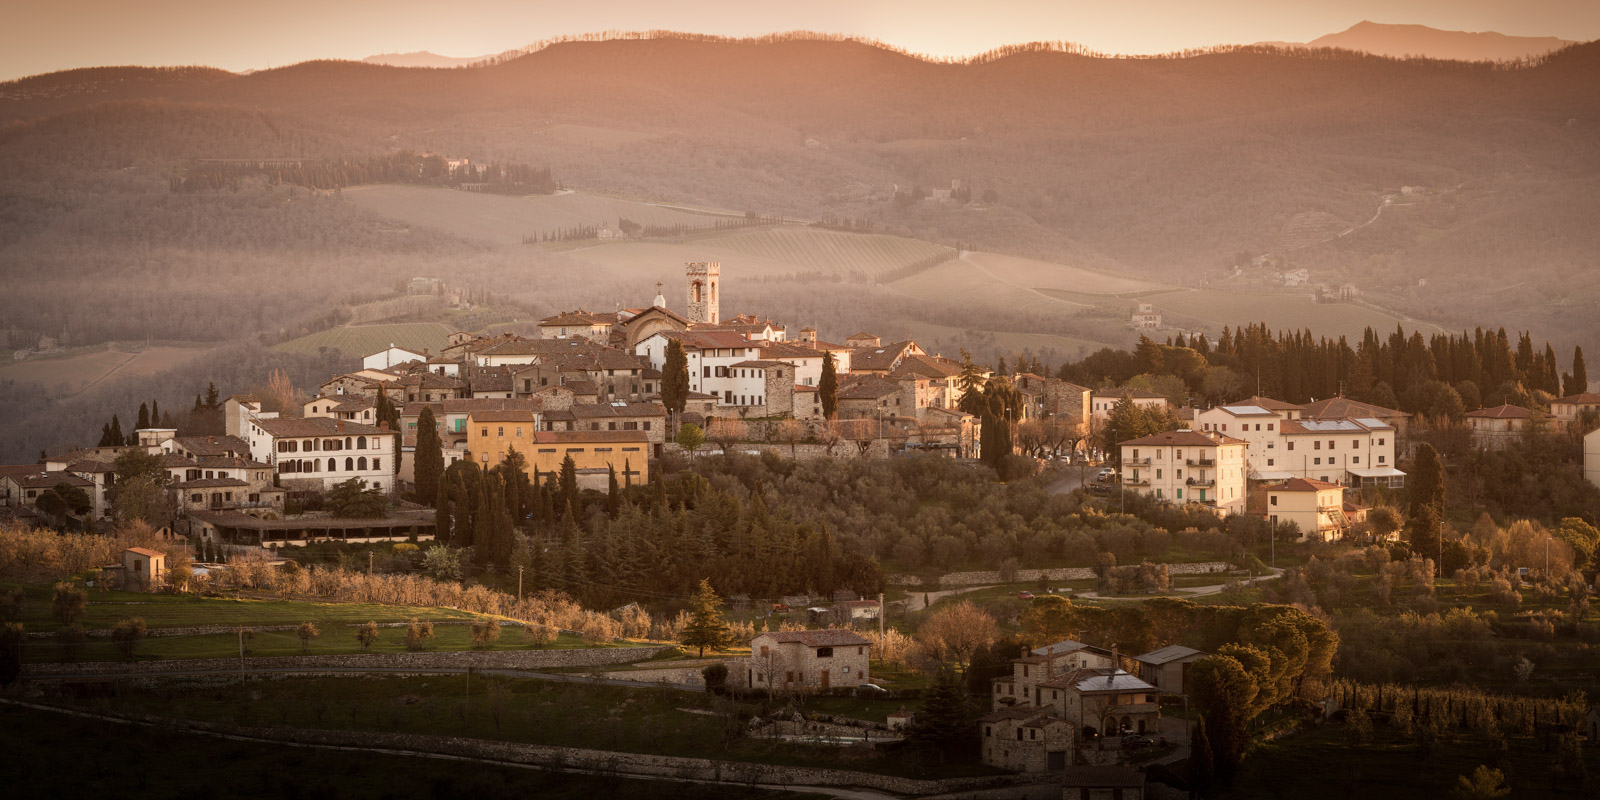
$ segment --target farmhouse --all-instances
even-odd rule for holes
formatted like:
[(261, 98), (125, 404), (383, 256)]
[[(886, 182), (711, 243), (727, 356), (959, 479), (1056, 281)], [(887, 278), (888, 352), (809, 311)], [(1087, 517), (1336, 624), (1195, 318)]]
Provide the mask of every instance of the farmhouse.
[(1505, 404), (1500, 406), (1468, 412), (1466, 418), (1471, 430), (1473, 444), (1482, 449), (1500, 449), (1522, 436), (1523, 432), (1537, 426), (1546, 424), (1549, 414), (1515, 405)]
[(789, 692), (798, 691), (827, 690), (835, 686), (847, 687), (869, 682), (870, 640), (844, 628), (819, 630), (765, 632), (751, 640), (751, 654), (745, 668), (745, 685), (752, 689)]
[(1166, 694), (1187, 694), (1187, 678), (1191, 663), (1207, 656), (1205, 652), (1179, 645), (1170, 645), (1136, 657), (1139, 677)]
[(981, 762), (988, 766), (1020, 772), (1062, 771), (1071, 763), (1075, 741), (1073, 724), (1050, 711), (1033, 708), (1009, 708), (996, 711), (979, 718), (981, 737)]
[(1294, 478), (1280, 484), (1267, 487), (1267, 514), (1274, 525), (1293, 523), (1300, 533), (1299, 541), (1310, 539), (1320, 542), (1331, 542), (1340, 539), (1349, 531), (1352, 521), (1345, 511), (1344, 486), (1314, 479)]
[(243, 437), (250, 445), (252, 460), (272, 465), (284, 489), (325, 491), (351, 478), (384, 492), (393, 492), (397, 438), (388, 429), (320, 417), (295, 419), (255, 417), (249, 420)]

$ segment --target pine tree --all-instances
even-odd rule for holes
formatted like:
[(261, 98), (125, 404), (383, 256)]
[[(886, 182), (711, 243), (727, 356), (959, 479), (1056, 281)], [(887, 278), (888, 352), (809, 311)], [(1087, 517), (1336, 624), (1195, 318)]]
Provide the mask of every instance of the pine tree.
[(915, 716), (913, 724), (906, 729), (908, 743), (936, 756), (941, 763), (948, 760), (961, 760), (970, 754), (961, 751), (971, 749), (973, 732), (976, 727), (973, 711), (962, 682), (952, 670), (941, 670), (931, 687), (925, 691), (923, 707)]
[(204, 407), (208, 410), (217, 410), (221, 405), (220, 394), (215, 384), (208, 382), (208, 386), (205, 395), (205, 402)]
[(718, 649), (729, 643), (730, 627), (722, 617), (720, 599), (707, 579), (702, 579), (699, 588), (690, 600), (689, 609), (691, 616), (680, 637), (683, 645), (697, 648), (699, 657), (704, 657), (706, 648)]
[(825, 355), (818, 387), (819, 399), (824, 418), (831, 421), (837, 412), (837, 396), (838, 382), (834, 355), (830, 352)]
[(430, 407), (424, 406), (418, 417), (417, 438), (414, 453), (414, 480), (418, 499), (425, 502), (439, 494), (440, 480), (444, 471), (444, 459), (442, 451), (442, 442), (438, 434), (434, 415)]

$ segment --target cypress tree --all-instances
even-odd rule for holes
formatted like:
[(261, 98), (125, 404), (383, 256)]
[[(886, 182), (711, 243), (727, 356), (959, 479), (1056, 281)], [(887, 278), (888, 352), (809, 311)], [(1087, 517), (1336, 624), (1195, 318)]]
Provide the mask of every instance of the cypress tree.
[(667, 344), (661, 378), (661, 399), (666, 411), (676, 420), (684, 411), (690, 386), (687, 361), (681, 341), (671, 338)]
[(1588, 392), (1588, 380), (1581, 345), (1574, 349), (1572, 372), (1567, 377), (1563, 394), (1568, 396)]
[(110, 426), (110, 436), (111, 446), (121, 446), (126, 441), (118, 417), (114, 413)]
[(436, 530), (435, 538), (440, 544), (451, 545), (452, 531), (451, 506), (448, 485), (447, 483), (436, 481), (436, 485), (434, 504), (436, 514), (435, 523)]
[(150, 424), (154, 427), (165, 427), (162, 423), (162, 418), (158, 401), (152, 399), (150, 409)]
[(562, 461), (559, 482), (558, 508), (569, 508), (576, 514), (581, 511), (575, 469), (575, 463), (569, 454)]
[(414, 478), (418, 500), (434, 497), (439, 493), (440, 481), (444, 471), (444, 460), (442, 452), (442, 443), (436, 428), (436, 419), (431, 409), (425, 405), (418, 418), (417, 437), (414, 454)]
[(151, 427), (149, 406), (145, 403), (141, 403), (137, 413), (137, 418), (135, 431)]
[(831, 421), (837, 412), (837, 396), (838, 382), (834, 355), (830, 352), (825, 355), (818, 387), (819, 399), (824, 418)]
[(612, 518), (616, 517), (620, 509), (620, 493), (616, 470), (612, 467), (608, 465), (608, 482), (607, 513)]

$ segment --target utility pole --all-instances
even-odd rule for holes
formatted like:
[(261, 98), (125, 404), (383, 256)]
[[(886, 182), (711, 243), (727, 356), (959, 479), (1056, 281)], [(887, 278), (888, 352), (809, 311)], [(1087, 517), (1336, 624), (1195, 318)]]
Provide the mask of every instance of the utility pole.
[(1271, 554), (1272, 568), (1276, 569), (1275, 554), (1275, 530), (1276, 520), (1275, 516), (1270, 516), (1270, 523)]
[(518, 591), (517, 595), (519, 600), (522, 598), (523, 586), (523, 576), (524, 566), (518, 566)]
[(240, 672), (241, 686), (245, 683), (245, 669), (243, 639), (243, 627), (241, 626), (236, 629), (238, 640)]
[(372, 573), (373, 567), (373, 557), (374, 553), (371, 551), (369, 551), (369, 562), (367, 571), (367, 575), (370, 577)]
[(879, 607), (879, 621), (880, 643), (885, 635), (885, 621), (886, 607), (884, 603), (884, 592), (878, 593)]

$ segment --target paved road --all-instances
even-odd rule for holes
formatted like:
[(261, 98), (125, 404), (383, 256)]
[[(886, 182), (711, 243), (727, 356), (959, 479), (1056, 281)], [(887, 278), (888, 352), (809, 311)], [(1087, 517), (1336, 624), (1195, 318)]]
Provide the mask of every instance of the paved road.
[[(1227, 588), (1228, 584), (1218, 584), (1209, 586), (1193, 587), (1174, 587), (1168, 596), (1197, 597), (1218, 594)], [(1280, 568), (1269, 568), (1269, 572), (1263, 575), (1240, 579), (1240, 583), (1245, 585), (1277, 578), (1283, 574), (1284, 570)], [(1116, 595), (1102, 596), (1094, 592), (1080, 592), (1077, 596), (1082, 599), (1097, 600), (1142, 600), (1146, 597), (1128, 597)]]

